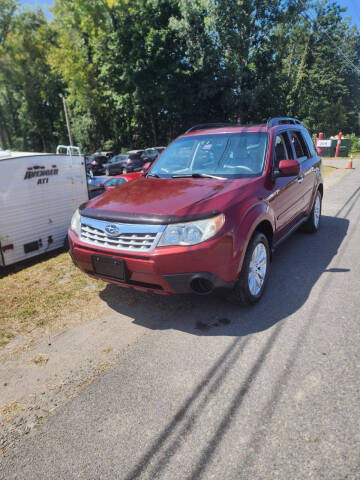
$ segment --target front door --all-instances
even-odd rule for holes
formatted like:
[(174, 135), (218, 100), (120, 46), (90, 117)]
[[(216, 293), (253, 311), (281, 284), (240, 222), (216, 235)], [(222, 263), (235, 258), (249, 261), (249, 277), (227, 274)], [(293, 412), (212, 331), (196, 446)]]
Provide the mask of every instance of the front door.
[[(302, 211), (303, 199), (303, 192), (301, 182), (299, 184), (299, 177), (294, 176), (288, 177), (275, 177), (274, 182), (273, 195), (270, 201), (272, 207), (275, 213), (276, 221), (275, 244), (299, 219)], [(279, 161), (287, 159), (293, 159), (293, 152), (287, 132), (277, 135), (274, 144), (274, 149), (272, 153), (273, 161), (273, 169), (278, 171)]]

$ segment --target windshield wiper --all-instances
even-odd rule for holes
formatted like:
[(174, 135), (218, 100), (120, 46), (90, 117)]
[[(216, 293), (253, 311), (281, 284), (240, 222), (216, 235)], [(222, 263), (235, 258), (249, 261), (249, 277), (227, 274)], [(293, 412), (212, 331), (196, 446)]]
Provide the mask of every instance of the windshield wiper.
[(186, 174), (172, 175), (171, 179), (172, 178), (208, 178), (221, 179), (225, 179), (225, 177), (222, 177), (209, 174), (195, 173), (191, 173), (193, 174)]

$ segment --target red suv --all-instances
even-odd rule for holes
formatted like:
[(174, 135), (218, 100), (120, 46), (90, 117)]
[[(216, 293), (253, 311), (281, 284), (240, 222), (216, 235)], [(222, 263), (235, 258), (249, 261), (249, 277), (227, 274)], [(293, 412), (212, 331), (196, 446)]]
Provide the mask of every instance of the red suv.
[(316, 232), (319, 227), (323, 186), (320, 168), (321, 162), (309, 134), (299, 120), (288, 118), (273, 118), (265, 125), (245, 126), (222, 124), (204, 124), (193, 127), (170, 144), (155, 162), (147, 174), (82, 205), (74, 214), (69, 231), (70, 251), (75, 264), (89, 275), (127, 287), (167, 294), (186, 293), (209, 294), (214, 291), (225, 291), (232, 300), (242, 304), (256, 303), (262, 296), (268, 275), (272, 251), (291, 233), (301, 226), (306, 232)]

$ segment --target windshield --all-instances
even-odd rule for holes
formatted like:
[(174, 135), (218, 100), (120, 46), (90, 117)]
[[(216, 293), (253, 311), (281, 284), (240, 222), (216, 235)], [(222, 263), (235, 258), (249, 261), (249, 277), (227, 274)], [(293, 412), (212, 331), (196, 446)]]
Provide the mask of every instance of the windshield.
[(264, 167), (267, 142), (267, 132), (244, 132), (243, 133), (233, 134), (200, 135), (180, 138), (172, 143), (162, 154), (150, 170), (150, 175), (167, 178), (175, 176), (210, 175), (227, 178), (252, 177), (261, 175)]

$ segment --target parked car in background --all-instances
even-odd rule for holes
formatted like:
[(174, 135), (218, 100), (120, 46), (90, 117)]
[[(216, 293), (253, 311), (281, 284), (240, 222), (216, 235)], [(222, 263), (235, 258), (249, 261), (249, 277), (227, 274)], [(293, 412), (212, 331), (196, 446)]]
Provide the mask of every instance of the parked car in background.
[(142, 170), (143, 166), (148, 160), (142, 158), (143, 150), (134, 150), (117, 155), (112, 158), (109, 162), (104, 165), (105, 173), (108, 176), (118, 174), (124, 174), (132, 172), (137, 172)]
[(100, 186), (101, 188), (108, 178), (105, 176), (91, 176), (88, 172), (87, 174), (87, 180), (88, 188), (89, 192), (98, 189)]
[(132, 172), (134, 173), (125, 174), (116, 176), (109, 178), (105, 181), (103, 185), (106, 191), (111, 190), (114, 188), (119, 186), (141, 176), (143, 176), (143, 172)]
[(153, 162), (165, 149), (167, 147), (154, 147), (145, 149), (141, 157), (147, 161)]
[(88, 274), (122, 286), (160, 293), (184, 293), (211, 294), (217, 290), (227, 294), (234, 303), (254, 304), (262, 297), (269, 274), (272, 253), (288, 235), (301, 226), (304, 231), (314, 234), (320, 226), (323, 185), (320, 160), (309, 133), (299, 120), (288, 118), (273, 118), (266, 124), (247, 126), (227, 124), (206, 124), (195, 126), (174, 141), (153, 164), (145, 176), (84, 204), (74, 214), (69, 232), (70, 251), (76, 265)]
[(89, 196), (89, 199), (95, 198), (97, 196), (105, 192), (104, 183), (107, 179), (107, 177), (103, 176), (91, 176), (88, 172), (87, 175), (87, 180)]
[(92, 176), (99, 175), (103, 175), (105, 172), (105, 165), (109, 160), (108, 156), (102, 155), (92, 155), (86, 157), (86, 171)]

